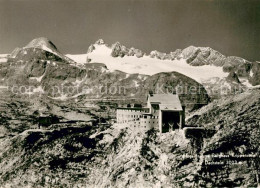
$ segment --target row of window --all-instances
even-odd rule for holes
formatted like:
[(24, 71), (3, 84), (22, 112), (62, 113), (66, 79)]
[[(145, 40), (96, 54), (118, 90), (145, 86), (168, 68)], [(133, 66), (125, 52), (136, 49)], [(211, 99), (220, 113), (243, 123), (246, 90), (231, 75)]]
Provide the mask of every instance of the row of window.
[[(151, 124), (149, 123), (155, 123), (155, 121), (151, 122), (150, 121), (147, 123)], [(146, 123), (146, 121), (143, 121), (143, 123)], [(156, 123), (158, 123), (157, 120)]]
[(144, 116), (142, 115), (130, 115), (118, 114), (118, 117), (135, 118), (142, 118), (143, 117), (145, 119), (157, 119), (160, 117), (158, 116), (149, 116), (151, 118), (147, 118), (149, 117), (145, 115)]
[[(138, 121), (137, 119), (132, 119), (134, 120), (125, 120), (121, 121), (117, 120), (119, 124), (120, 123), (125, 123), (129, 122)], [(139, 121), (139, 123), (140, 123), (140, 122)]]
[(123, 111), (134, 112), (147, 112), (150, 111), (146, 109), (144, 110), (138, 110), (126, 109), (122, 109), (124, 110), (120, 109)]
[[(136, 121), (136, 123), (140, 124), (140, 121), (136, 120), (125, 120), (123, 121), (118, 121), (118, 123), (124, 123)], [(141, 122), (146, 124), (147, 123), (151, 124), (149, 123), (153, 123), (154, 124), (159, 122), (157, 121), (148, 121), (150, 122), (146, 121), (143, 121)]]
[(118, 114), (119, 118), (121, 116), (122, 117), (126, 117), (131, 118), (129, 117), (134, 118), (141, 118), (142, 115), (131, 115), (125, 114), (127, 115), (123, 114)]
[[(160, 117), (158, 116), (150, 116), (148, 117), (152, 117), (149, 119), (158, 119)], [(143, 119), (147, 119), (148, 115), (147, 117), (146, 115), (142, 116), (145, 118)]]

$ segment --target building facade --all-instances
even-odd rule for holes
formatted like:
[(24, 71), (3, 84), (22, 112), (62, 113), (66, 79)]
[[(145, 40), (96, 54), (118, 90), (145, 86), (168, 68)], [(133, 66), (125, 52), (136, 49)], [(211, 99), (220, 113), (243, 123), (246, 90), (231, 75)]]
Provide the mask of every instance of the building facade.
[(181, 105), (178, 95), (168, 94), (149, 94), (147, 98), (147, 108), (117, 108), (117, 124), (123, 124), (127, 125), (133, 129), (139, 131), (153, 129), (151, 128), (158, 129), (162, 133), (168, 132), (171, 130), (183, 128), (185, 123), (185, 107)]

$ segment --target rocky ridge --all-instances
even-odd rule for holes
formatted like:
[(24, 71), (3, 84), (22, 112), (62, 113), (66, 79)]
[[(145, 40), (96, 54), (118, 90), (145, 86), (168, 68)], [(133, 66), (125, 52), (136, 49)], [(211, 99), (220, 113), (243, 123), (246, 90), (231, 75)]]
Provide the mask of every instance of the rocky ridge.
[[(260, 85), (260, 81), (259, 78), (258, 73), (255, 72), (259, 70), (259, 63), (255, 62), (251, 62), (240, 57), (232, 56), (226, 56), (215, 50), (209, 47), (200, 47), (190, 46), (184, 49), (178, 49), (174, 51), (167, 54), (167, 53), (160, 52), (156, 50), (150, 52), (149, 57), (158, 59), (163, 60), (176, 60), (185, 59), (187, 63), (193, 66), (197, 66), (210, 65), (220, 67), (222, 67), (223, 71), (228, 73), (233, 72), (237, 74), (239, 78), (248, 80), (250, 84), (254, 85)], [(135, 56), (139, 58), (145, 56), (145, 53), (140, 50), (133, 48), (128, 48), (118, 42), (117, 42), (110, 46), (107, 43), (106, 46), (112, 49), (111, 56), (114, 57)], [(103, 45), (106, 43), (101, 39), (97, 41), (102, 41), (102, 43), (97, 42), (94, 44)], [(92, 52), (94, 50), (91, 44), (90, 49), (88, 52)]]

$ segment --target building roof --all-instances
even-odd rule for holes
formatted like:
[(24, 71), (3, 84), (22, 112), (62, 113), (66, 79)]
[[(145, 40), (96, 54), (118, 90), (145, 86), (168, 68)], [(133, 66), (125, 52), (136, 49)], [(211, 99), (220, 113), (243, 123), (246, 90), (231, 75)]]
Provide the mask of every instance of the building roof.
[(119, 107), (116, 109), (121, 110), (138, 110), (145, 111), (149, 111), (149, 108), (133, 107), (124, 107), (126, 108), (123, 107)]
[(151, 103), (155, 103), (159, 104), (160, 109), (163, 110), (169, 110), (182, 111), (182, 106), (179, 98), (178, 95), (170, 94), (152, 94), (154, 95), (149, 95), (149, 102)]
[(164, 104), (159, 104), (160, 110), (163, 110), (168, 111), (166, 110), (171, 111), (182, 111), (182, 107), (178, 105)]

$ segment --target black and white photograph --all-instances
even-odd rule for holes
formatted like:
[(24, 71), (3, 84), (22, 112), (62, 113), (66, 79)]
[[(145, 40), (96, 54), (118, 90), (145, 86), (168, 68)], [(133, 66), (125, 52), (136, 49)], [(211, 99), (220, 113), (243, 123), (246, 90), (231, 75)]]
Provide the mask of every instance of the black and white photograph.
[(0, 0), (0, 188), (204, 188), (260, 188), (260, 0)]

